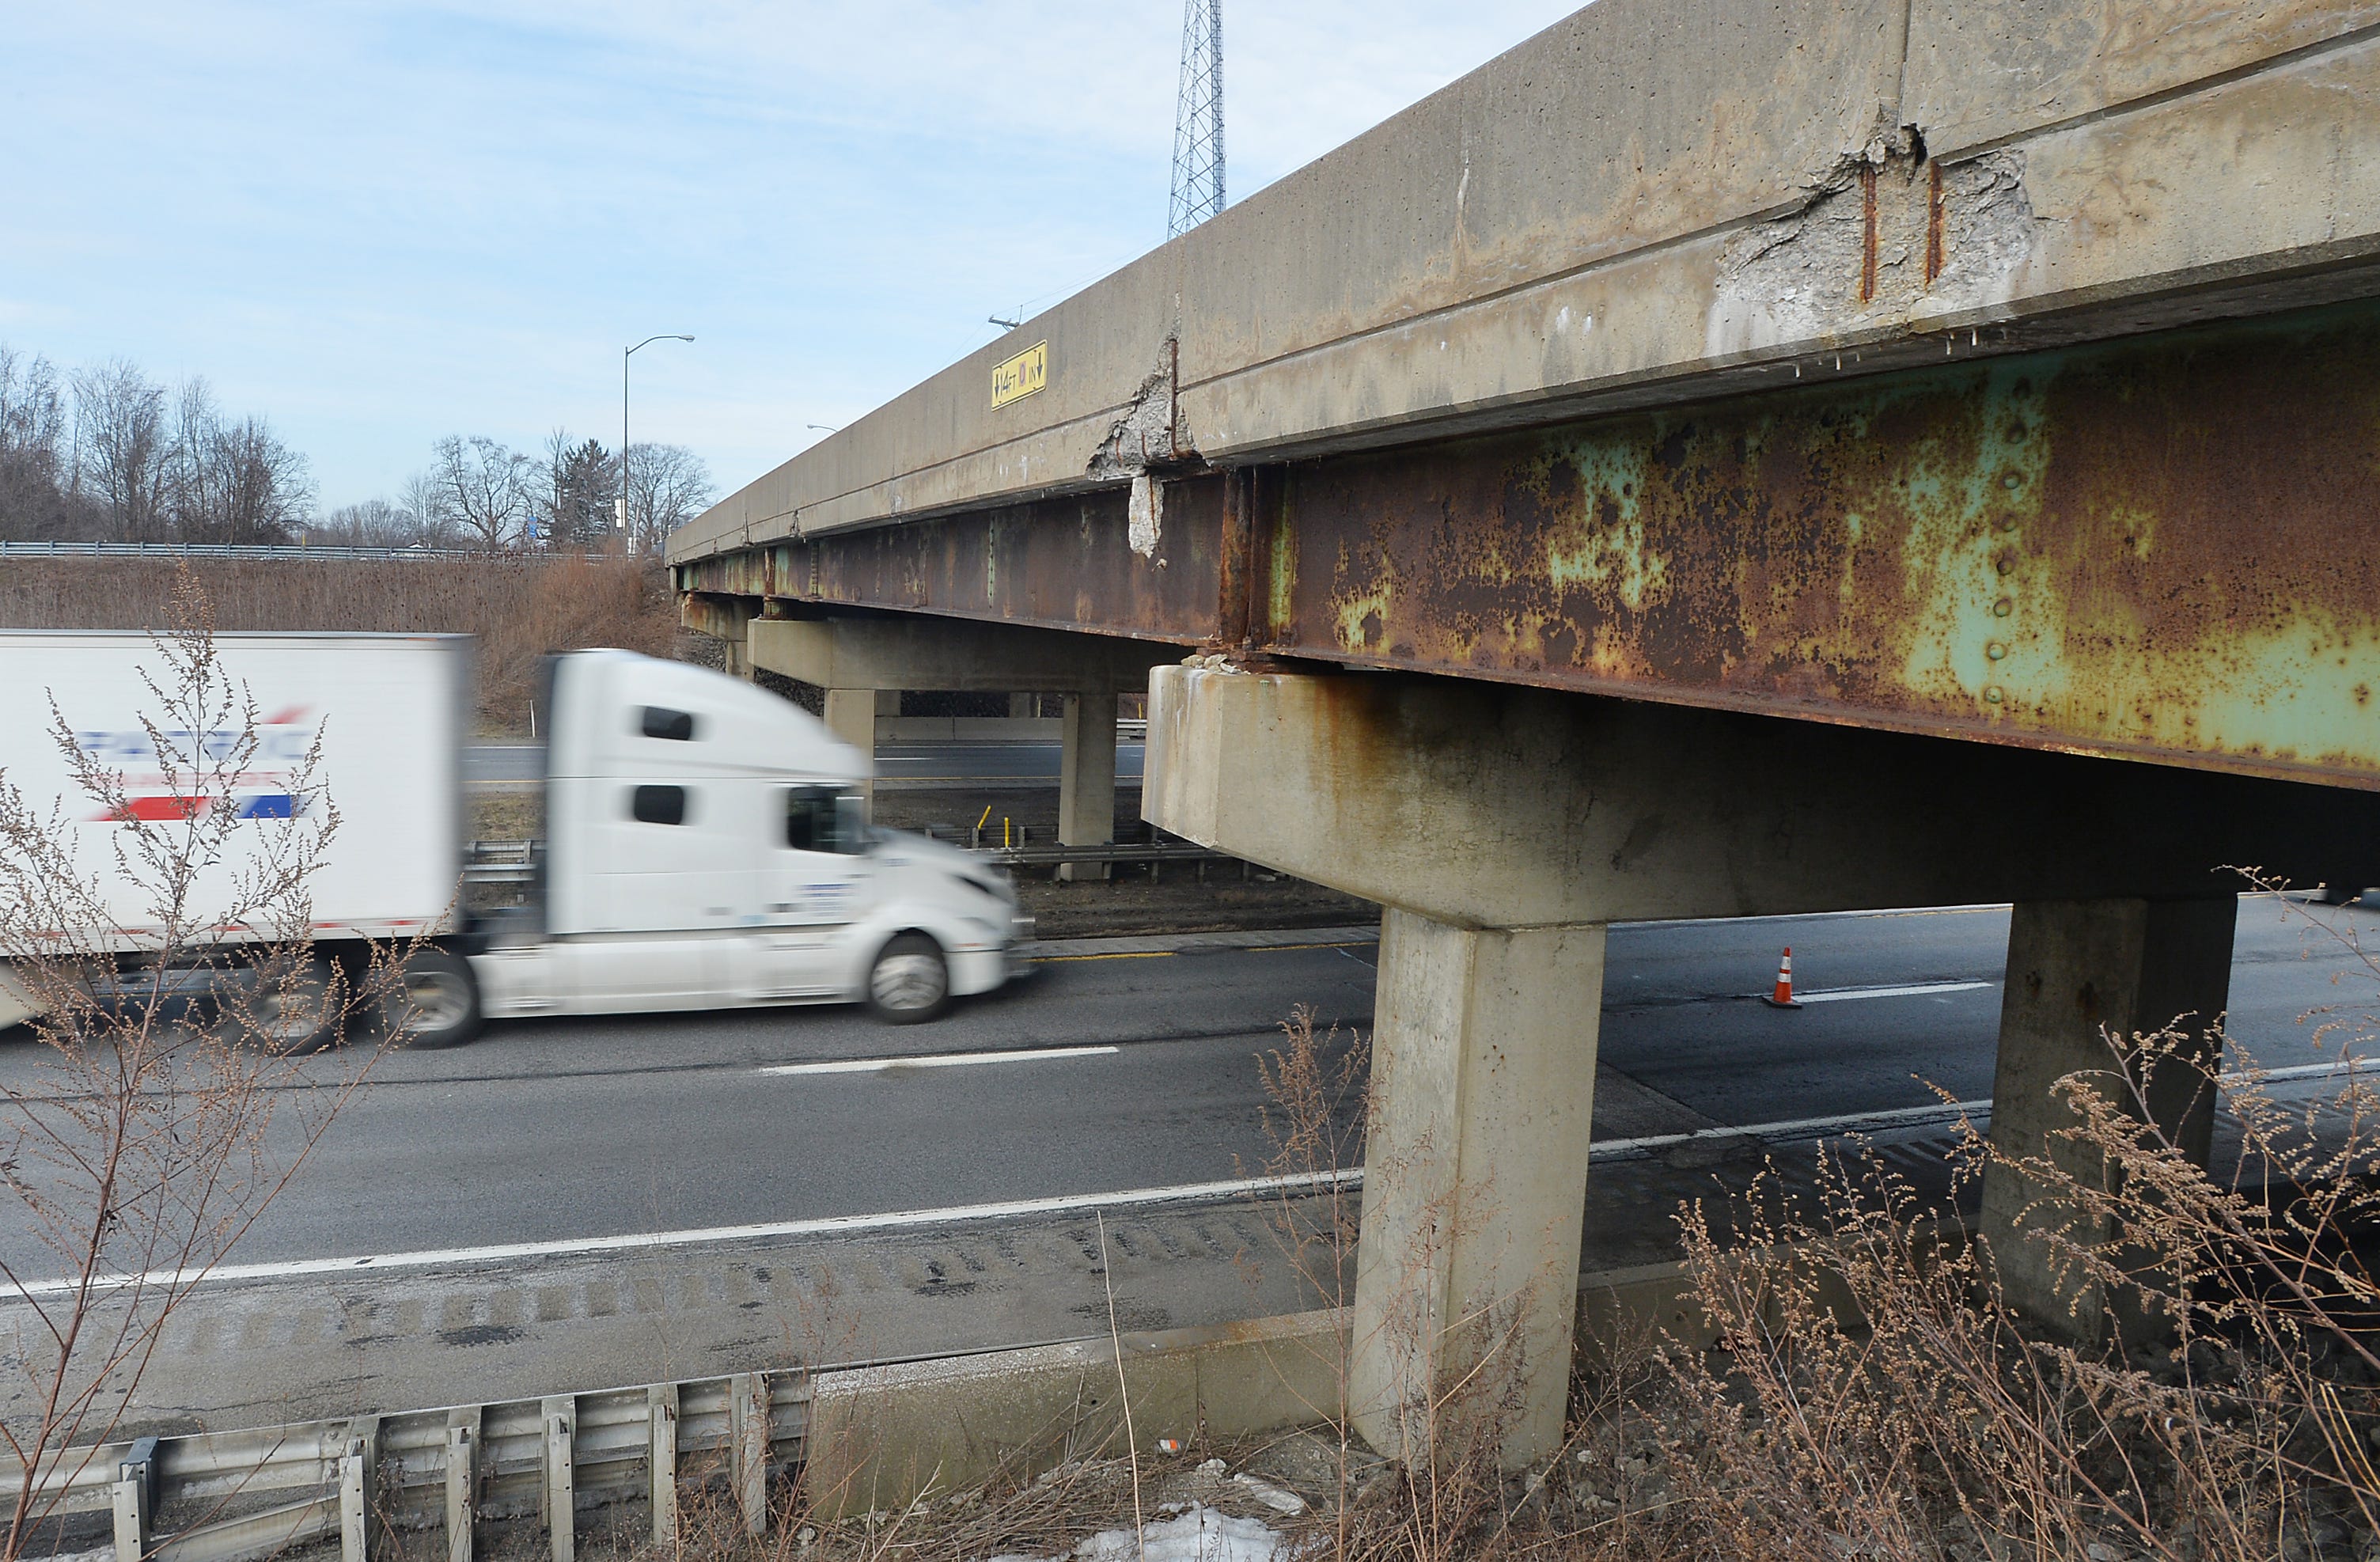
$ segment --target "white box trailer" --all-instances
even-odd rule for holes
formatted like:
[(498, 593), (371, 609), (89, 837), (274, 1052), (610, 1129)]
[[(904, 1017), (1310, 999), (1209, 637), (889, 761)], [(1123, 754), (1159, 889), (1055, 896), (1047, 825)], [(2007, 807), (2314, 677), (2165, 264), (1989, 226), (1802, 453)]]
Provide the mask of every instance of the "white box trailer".
[[(463, 636), (224, 634), (214, 641), (223, 670), (247, 689), (257, 714), (257, 756), (233, 789), (237, 819), (263, 835), (307, 805), (290, 783), (319, 734), (321, 761), (313, 780), (337, 808), (342, 823), (308, 889), (322, 971), (377, 940), (429, 940), (407, 974), (401, 1017), (414, 1045), (453, 1044), (474, 1033), (481, 1018), (865, 1000), (895, 1022), (933, 1018), (952, 997), (994, 990), (1017, 972), (1013, 946), (1030, 932), (1005, 876), (981, 857), (919, 836), (873, 828), (856, 790), (870, 763), (803, 710), (736, 678), (615, 650), (570, 653), (547, 663), (546, 835), (528, 903), (480, 917), (462, 912), (463, 753), (468, 734), (470, 641)], [(67, 757), (51, 738), (55, 708), (80, 748), (123, 777), (128, 812), (179, 809), (142, 718), (160, 714), (150, 680), (170, 688), (164, 653), (147, 633), (0, 632), (0, 775), (41, 811), (60, 802), (85, 873), (112, 868), (114, 821), (77, 793)], [(158, 946), (149, 891), (108, 872), (104, 916), (56, 932), (58, 946), (137, 958)], [(236, 854), (202, 877), (195, 908), (221, 903), (243, 861)], [(27, 1017), (21, 991), (0, 968), (0, 1026)], [(238, 737), (228, 731), (167, 737), (221, 752)], [(261, 941), (266, 931), (225, 927), (207, 946)]]
[[(319, 735), (322, 749), (313, 781), (333, 798), (343, 820), (318, 871), (306, 881), (318, 939), (407, 937), (451, 930), (463, 847), (462, 758), (473, 644), (467, 636), (220, 634), (215, 645), (225, 675), (254, 702), (256, 753), (232, 789), (238, 816), (262, 826), (292, 815), (291, 786)], [(165, 659), (145, 633), (0, 631), (0, 772), (39, 809), (62, 801), (84, 870), (100, 873), (112, 926), (66, 930), (91, 949), (151, 948), (158, 934), (151, 890), (114, 871), (113, 821), (74, 788), (67, 758), (52, 738), (61, 717), (79, 749), (122, 777), (130, 812), (164, 820), (187, 804), (172, 797), (147, 725), (166, 722), (148, 680), (167, 681)], [(189, 743), (183, 763), (226, 755), (240, 738), (236, 712), (216, 732), (165, 732), (167, 744)], [(200, 876), (190, 904), (197, 910), (225, 904), (245, 858), (232, 855)], [(263, 936), (253, 930), (225, 929), (219, 937), (234, 943)]]

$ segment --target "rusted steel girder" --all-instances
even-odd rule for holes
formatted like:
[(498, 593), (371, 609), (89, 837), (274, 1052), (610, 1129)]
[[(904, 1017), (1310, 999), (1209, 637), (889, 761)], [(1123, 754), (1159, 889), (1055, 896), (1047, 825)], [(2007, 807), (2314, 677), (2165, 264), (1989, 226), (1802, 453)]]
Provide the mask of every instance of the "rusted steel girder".
[(805, 541), (681, 567), (680, 588), (986, 617), (1793, 715), (2380, 788), (2380, 306), (2366, 302), (2277, 319), (1976, 361), (1532, 430), (1172, 481), (1154, 549), (1131, 547), (1123, 492)]
[(1167, 483), (1159, 543), (1145, 554), (1132, 547), (1124, 489), (761, 546), (676, 567), (679, 592), (909, 611), (1195, 643), (1215, 638), (1223, 479), (1213, 475)]

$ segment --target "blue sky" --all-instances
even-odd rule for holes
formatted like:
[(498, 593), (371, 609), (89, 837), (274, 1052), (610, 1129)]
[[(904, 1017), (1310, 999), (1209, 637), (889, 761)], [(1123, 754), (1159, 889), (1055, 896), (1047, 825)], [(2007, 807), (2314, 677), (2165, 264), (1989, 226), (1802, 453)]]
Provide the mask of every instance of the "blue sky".
[[(443, 433), (489, 433), (526, 449), (556, 426), (616, 442), (621, 347), (657, 331), (697, 335), (637, 354), (635, 435), (694, 446), (726, 492), (881, 401), (990, 338), (987, 314), (1049, 304), (1154, 246), (1165, 231), (1180, 0), (889, 0), (865, 5), (516, 0), (476, 6), (117, 0), (106, 5), (0, 4), (0, 341), (67, 365), (123, 355), (165, 380), (203, 373), (233, 412), (261, 411), (311, 458), (325, 507), (393, 492)], [(1228, 146), (1236, 201), (1572, 10), (1572, 0), (1225, 0)]]

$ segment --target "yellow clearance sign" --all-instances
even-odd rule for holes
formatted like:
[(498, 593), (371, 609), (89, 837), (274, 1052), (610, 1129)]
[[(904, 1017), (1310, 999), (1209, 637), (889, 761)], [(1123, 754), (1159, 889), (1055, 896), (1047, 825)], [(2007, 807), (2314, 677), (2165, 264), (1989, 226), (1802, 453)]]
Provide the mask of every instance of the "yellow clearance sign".
[(1040, 391), (1045, 387), (1047, 373), (1048, 342), (1044, 340), (996, 366), (992, 372), (992, 408), (997, 409)]

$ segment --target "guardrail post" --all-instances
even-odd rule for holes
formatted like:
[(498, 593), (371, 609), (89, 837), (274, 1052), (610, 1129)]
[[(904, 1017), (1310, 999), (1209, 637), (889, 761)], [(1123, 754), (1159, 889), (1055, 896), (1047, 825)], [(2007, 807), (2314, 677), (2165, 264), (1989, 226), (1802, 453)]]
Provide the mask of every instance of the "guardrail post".
[(544, 1399), (541, 1403), (545, 1431), (546, 1519), (552, 1544), (552, 1562), (575, 1562), (575, 1399), (569, 1396)]
[(113, 1494), (114, 1540), (117, 1562), (143, 1562), (152, 1550), (152, 1534), (157, 1487), (157, 1437), (146, 1436), (136, 1440), (119, 1461)]
[(676, 1457), (678, 1391), (674, 1383), (650, 1385), (647, 1392), (650, 1424), (650, 1483), (653, 1541), (657, 1546), (674, 1544), (679, 1527), (676, 1483)]
[(367, 1451), (362, 1438), (350, 1436), (340, 1462), (338, 1488), (342, 1562), (368, 1562), (368, 1511), (366, 1485)]
[(476, 1478), (476, 1449), (479, 1439), (480, 1411), (475, 1409), (455, 1412), (447, 1429), (444, 1473), (445, 1519), (448, 1545), (448, 1562), (473, 1562)]
[(735, 1489), (747, 1533), (756, 1536), (765, 1533), (768, 1518), (768, 1458), (770, 1444), (770, 1409), (767, 1379), (763, 1373), (746, 1373), (731, 1379), (731, 1427)]

